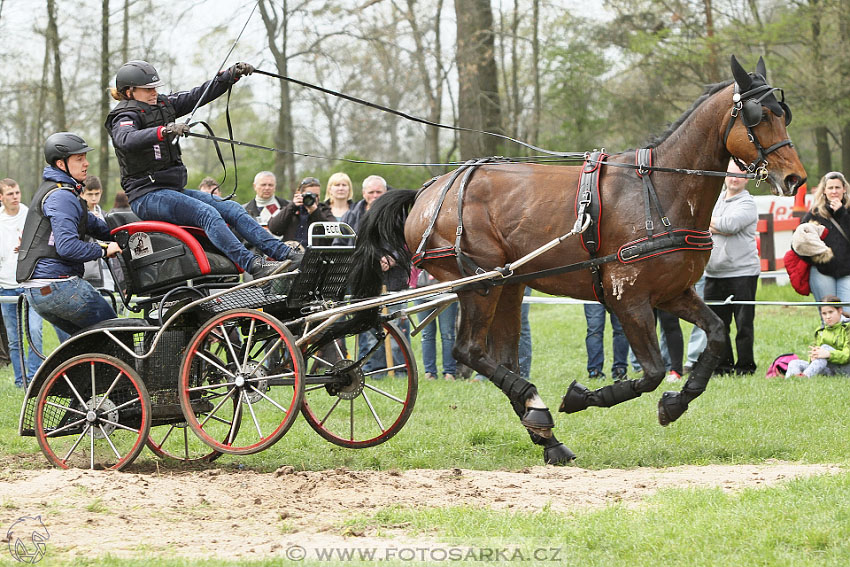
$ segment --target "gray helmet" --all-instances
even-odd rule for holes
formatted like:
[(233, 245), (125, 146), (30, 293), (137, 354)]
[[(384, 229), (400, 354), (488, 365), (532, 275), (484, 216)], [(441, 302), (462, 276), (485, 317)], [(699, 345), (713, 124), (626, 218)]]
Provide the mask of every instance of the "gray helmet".
[(60, 132), (50, 135), (47, 139), (44, 146), (44, 155), (46, 160), (49, 165), (55, 165), (56, 160), (67, 160), (71, 155), (84, 154), (94, 149), (89, 147), (83, 138), (75, 134), (68, 132)]
[(120, 92), (129, 87), (157, 88), (165, 84), (160, 79), (157, 71), (152, 65), (142, 60), (133, 60), (126, 63), (120, 67), (116, 75), (116, 88)]

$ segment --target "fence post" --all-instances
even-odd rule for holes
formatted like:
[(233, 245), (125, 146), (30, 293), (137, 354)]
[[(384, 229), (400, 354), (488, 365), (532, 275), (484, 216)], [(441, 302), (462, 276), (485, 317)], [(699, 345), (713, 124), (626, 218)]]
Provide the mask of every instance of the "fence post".
[[(759, 214), (759, 221), (765, 221), (765, 230), (759, 232), (760, 242), (760, 258), (762, 260), (762, 267), (766, 271), (772, 271), (776, 269), (776, 257), (774, 235), (774, 216), (770, 213)], [(763, 284), (776, 284), (775, 278), (772, 277), (762, 278)]]

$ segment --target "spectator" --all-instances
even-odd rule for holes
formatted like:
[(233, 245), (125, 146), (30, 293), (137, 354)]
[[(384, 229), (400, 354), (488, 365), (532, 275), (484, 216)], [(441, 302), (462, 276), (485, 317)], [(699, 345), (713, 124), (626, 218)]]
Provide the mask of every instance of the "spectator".
[(82, 192), (88, 166), (86, 153), (92, 150), (80, 136), (67, 132), (61, 132), (49, 136), (45, 143), (44, 153), (48, 166), (44, 168), (42, 184), (36, 192), (28, 212), (21, 239), (16, 276), (29, 302), (38, 313), (56, 327), (61, 342), (72, 334), (86, 327), (116, 316), (110, 304), (82, 277), (86, 261), (114, 256), (122, 251), (114, 241), (105, 246), (83, 240), (88, 234), (106, 242), (112, 239), (105, 222), (84, 209), (79, 197)]
[[(604, 359), (604, 334), (606, 318), (606, 310), (603, 305), (596, 303), (584, 304), (584, 311), (587, 324), (587, 332), (585, 341), (587, 353), (587, 362), (588, 378), (593, 379), (606, 379), (603, 371)], [(612, 368), (612, 378), (616, 381), (621, 381), (627, 379), (627, 360), (629, 349), (629, 345), (617, 316), (610, 312), (610, 318), (613, 335), (613, 348), (614, 352)]]
[[(435, 320), (422, 329), (422, 354), (426, 379), (435, 380), (438, 375), (436, 351), (436, 337), (438, 323), (440, 336), (444, 380), (454, 380), (457, 372), (457, 363), (452, 355), (455, 339), (455, 331), (457, 320), (458, 305), (456, 301), (447, 306), (438, 316)], [(419, 273), (416, 282), (416, 287), (424, 287), (436, 283), (435, 279), (422, 269)], [(420, 321), (426, 319), (431, 312), (420, 312)], [(431, 299), (420, 299), (416, 303), (425, 303)]]
[[(817, 375), (850, 375), (850, 339), (847, 326), (844, 321), (842, 305), (823, 305), (819, 307), (822, 323), (821, 327), (815, 332), (815, 343), (809, 347), (808, 357), (810, 362), (800, 359), (790, 361), (786, 373), (786, 377), (797, 376), (811, 377)], [(840, 303), (842, 299), (833, 295), (826, 295), (821, 300), (825, 302)]]
[[(2, 205), (0, 212), (0, 296), (16, 298), (24, 292), (16, 280), (19, 247), (29, 207), (21, 204), (21, 192), (16, 180), (7, 178), (0, 181), (0, 201)], [(8, 351), (14, 374), (14, 383), (16, 387), (23, 387), (35, 374), (42, 361), (30, 346), (26, 360), (25, 369), (21, 367), (20, 351), (22, 342), (18, 332), (18, 320), (17, 303), (3, 303), (1, 307), (5, 333), (8, 341)], [(30, 304), (28, 311), (29, 332), (33, 345), (38, 352), (42, 352), (42, 319)]]
[(826, 174), (814, 190), (811, 210), (801, 219), (801, 223), (815, 221), (826, 228), (823, 241), (832, 251), (832, 259), (824, 263), (813, 263), (810, 273), (809, 283), (816, 301), (824, 301), (824, 297), (828, 295), (838, 296), (847, 300), (850, 296), (850, 216), (847, 192), (848, 184), (842, 173), (835, 171)]
[(129, 201), (124, 191), (119, 189), (116, 193), (111, 211), (120, 212), (131, 212)]
[(220, 197), (221, 195), (219, 183), (215, 179), (211, 177), (205, 177), (200, 183), (198, 189), (209, 194)]
[[(721, 301), (732, 295), (735, 302), (754, 301), (761, 267), (756, 244), (757, 208), (754, 200), (746, 189), (748, 179), (738, 177), (725, 177), (725, 188), (713, 210), (709, 228), (712, 233), (714, 244), (709, 261), (705, 269), (705, 300), (710, 301)], [(739, 375), (753, 374), (757, 366), (753, 356), (755, 306), (751, 304), (736, 304), (729, 305), (712, 305), (711, 309), (722, 319), (725, 329), (725, 346), (714, 374), (735, 373)], [(730, 328), (733, 317), (735, 321), (737, 361), (733, 355), (730, 334)], [(734, 162), (730, 161), (727, 172), (744, 173)]]
[(353, 188), (351, 180), (348, 175), (342, 172), (337, 172), (330, 177), (327, 183), (324, 198), (324, 203), (330, 207), (333, 215), (337, 221), (342, 221), (343, 217), (351, 208), (353, 204)]
[(666, 378), (667, 382), (679, 382), (682, 378), (683, 372), (683, 366), (684, 344), (679, 318), (668, 312), (661, 309), (655, 309), (656, 317), (660, 325), (667, 353), (667, 369), (668, 373)]
[[(705, 348), (707, 344), (707, 338), (705, 332), (697, 326), (693, 326), (688, 344), (687, 359), (683, 369), (685, 374), (689, 373), (695, 364), (698, 358)], [(704, 298), (705, 278), (703, 274), (698, 281), (694, 284), (694, 289), (696, 293), (700, 298)]]
[[(201, 191), (186, 188), (187, 170), (181, 159), (179, 136), (188, 134), (189, 125), (175, 120), (190, 113), (202, 103), (208, 103), (226, 92), (240, 77), (253, 73), (253, 66), (239, 62), (197, 88), (161, 96), (156, 90), (163, 85), (156, 68), (144, 61), (129, 61), (118, 70), (112, 96), (120, 102), (108, 113), (105, 127), (110, 132), (121, 172), (121, 185), (126, 192), (134, 213), (143, 220), (156, 220), (203, 229), (211, 243), (234, 263), (256, 278), (272, 275), (297, 268), (301, 256), (267, 233), (241, 206), (231, 201), (219, 199)], [(253, 254), (230, 230), (230, 226), (251, 245), (261, 251), (262, 255)]]
[[(103, 259), (95, 259), (85, 263), (84, 279), (90, 282), (95, 288), (102, 288), (110, 291), (114, 291), (114, 281)], [(84, 188), (82, 192), (81, 197), (87, 204), (88, 211), (100, 219), (105, 220), (103, 211), (99, 204), (102, 196), (102, 187), (100, 179), (96, 176), (88, 175), (84, 183)], [(88, 241), (97, 242), (94, 238), (87, 238)]]
[(268, 228), (272, 234), (279, 236), (288, 243), (292, 241), (297, 242), (302, 249), (308, 245), (308, 227), (315, 222), (331, 222), (335, 220), (330, 208), (326, 204), (319, 202), (320, 183), (316, 177), (306, 177), (300, 183), (294, 194), (292, 202), (288, 202), (279, 213), (272, 216), (269, 222)]
[(255, 175), (253, 186), (255, 193), (255, 198), (244, 205), (245, 210), (263, 226), (267, 227), (271, 218), (282, 210), (288, 203), (288, 201), (276, 196), (276, 177), (271, 171), (261, 171)]
[[(363, 216), (377, 199), (387, 191), (387, 184), (383, 177), (371, 175), (364, 179), (362, 186), (364, 198), (353, 206), (344, 216), (342, 220), (357, 232)], [(386, 290), (390, 292), (402, 290), (408, 288), (408, 274), (406, 269), (396, 263), (396, 259), (389, 255), (382, 257), (380, 263)], [(386, 358), (383, 351), (380, 347), (364, 365), (363, 370), (370, 371), (386, 365)], [(373, 334), (369, 331), (360, 334), (358, 354), (360, 358), (364, 357), (374, 344), (375, 340)], [(409, 337), (409, 330), (407, 321), (404, 317), (395, 320), (405, 335)], [(405, 304), (401, 303), (387, 306), (390, 313), (397, 311), (403, 308)], [(398, 363), (403, 360), (401, 352), (394, 349), (393, 355), (394, 361)]]

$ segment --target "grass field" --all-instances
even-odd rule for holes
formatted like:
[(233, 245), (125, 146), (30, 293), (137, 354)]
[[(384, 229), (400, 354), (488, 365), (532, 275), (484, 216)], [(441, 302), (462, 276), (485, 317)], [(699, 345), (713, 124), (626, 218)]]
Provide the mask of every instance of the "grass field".
[[(729, 494), (718, 489), (663, 490), (635, 509), (614, 503), (601, 509), (564, 514), (545, 509), (532, 513), (516, 513), (464, 506), (433, 509), (395, 507), (350, 518), (346, 525), (375, 530), (400, 526), (413, 537), (424, 534), (442, 541), (494, 545), (507, 542), (529, 548), (558, 547), (560, 563), (571, 565), (847, 565), (850, 561), (850, 473), (797, 480), (773, 487)], [(760, 464), (777, 460), (810, 463), (850, 464), (848, 403), (850, 399), (850, 379), (820, 377), (809, 380), (764, 379), (764, 371), (776, 355), (786, 352), (803, 353), (819, 321), (815, 307), (758, 306), (756, 314), (756, 359), (760, 369), (754, 377), (718, 377), (680, 420), (663, 429), (656, 421), (656, 403), (666, 384), (657, 391), (610, 409), (593, 408), (573, 415), (556, 414), (556, 435), (579, 456), (575, 466), (595, 469), (717, 464)], [(362, 450), (343, 449), (323, 441), (301, 420), (271, 449), (246, 457), (224, 456), (214, 466), (227, 470), (273, 471), (284, 464), (299, 470), (457, 468), (480, 470), (516, 470), (543, 463), (540, 449), (530, 443), (502, 394), (489, 383), (422, 381), (416, 407), (405, 429), (384, 445)], [(572, 379), (586, 382), (584, 339), (585, 327), (581, 306), (533, 305), (531, 314), (534, 357), (532, 379), (546, 402), (554, 409)], [(36, 441), (16, 436), (21, 393), (11, 386), (11, 367), (0, 370), (0, 457), (9, 462), (14, 455), (40, 454)], [(103, 558), (84, 564), (145, 565), (183, 565), (180, 559), (160, 558), (152, 562), (141, 552), (137, 561)], [(759, 289), (759, 300), (800, 300), (789, 287), (765, 286)], [(18, 458), (16, 466), (47, 467), (46, 461)], [(137, 462), (142, 466), (156, 458), (146, 450)], [(552, 564), (552, 559), (528, 558), (524, 564)], [(281, 562), (244, 562), (239, 565), (277, 565)], [(606, 370), (610, 365), (610, 334), (608, 330)], [(196, 564), (220, 565), (213, 559)], [(683, 324), (686, 342), (690, 326)], [(0, 553), (0, 565), (10, 558)]]

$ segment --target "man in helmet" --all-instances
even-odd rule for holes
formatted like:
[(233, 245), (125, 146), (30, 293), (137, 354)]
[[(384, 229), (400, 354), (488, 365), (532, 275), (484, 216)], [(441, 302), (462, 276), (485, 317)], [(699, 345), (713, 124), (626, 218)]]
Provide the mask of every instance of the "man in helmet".
[[(175, 120), (190, 113), (197, 106), (208, 103), (225, 93), (241, 76), (252, 73), (255, 69), (247, 63), (239, 63), (220, 73), (210, 81), (189, 91), (161, 95), (157, 91), (163, 84), (155, 68), (145, 61), (129, 61), (118, 70), (112, 96), (120, 102), (108, 115), (105, 125), (112, 138), (121, 173), (121, 184), (129, 199), (132, 210), (143, 220), (157, 220), (202, 228), (215, 246), (231, 260), (256, 278), (282, 272), (290, 263), (274, 261), (292, 259), (292, 269), (300, 262), (300, 255), (268, 233), (237, 203), (215, 197), (208, 193), (186, 188), (187, 172), (181, 158), (179, 137), (188, 132), (188, 125)], [(273, 260), (268, 260), (249, 251), (231, 231), (228, 224), (245, 240)]]
[(22, 287), (29, 303), (43, 318), (54, 325), (61, 342), (77, 331), (106, 319), (115, 318), (116, 314), (110, 304), (83, 278), (84, 263), (94, 259), (112, 257), (122, 251), (114, 241), (104, 245), (84, 240), (87, 235), (103, 241), (113, 241), (107, 225), (90, 212), (80, 197), (88, 166), (86, 153), (92, 150), (80, 136), (69, 132), (61, 132), (49, 136), (45, 142), (44, 153), (48, 165), (44, 168), (42, 184), (35, 193), (27, 215), (21, 239), (16, 276)]

